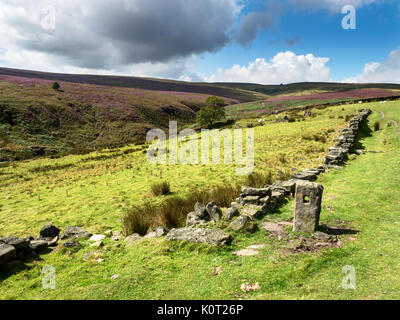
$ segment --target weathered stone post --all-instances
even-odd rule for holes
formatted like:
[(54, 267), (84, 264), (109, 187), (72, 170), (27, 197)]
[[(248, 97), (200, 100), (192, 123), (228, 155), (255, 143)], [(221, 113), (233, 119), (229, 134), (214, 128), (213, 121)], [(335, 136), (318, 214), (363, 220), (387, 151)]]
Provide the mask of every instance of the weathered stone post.
[(305, 181), (298, 181), (296, 184), (295, 205), (294, 222), (294, 232), (299, 232), (312, 233), (316, 231), (319, 225), (320, 216), (321, 208), (322, 196), (324, 188), (321, 184)]

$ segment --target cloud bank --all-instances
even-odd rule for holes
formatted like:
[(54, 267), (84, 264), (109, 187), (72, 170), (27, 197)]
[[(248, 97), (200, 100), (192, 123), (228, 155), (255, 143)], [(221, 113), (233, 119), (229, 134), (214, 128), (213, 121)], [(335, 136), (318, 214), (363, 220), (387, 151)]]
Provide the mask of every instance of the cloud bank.
[(381, 62), (370, 62), (366, 64), (361, 74), (355, 77), (351, 78), (344, 79), (344, 82), (369, 83), (389, 82), (396, 83), (400, 83), (400, 47), (396, 50), (391, 51), (388, 57), (385, 61)]
[(281, 52), (276, 55), (268, 62), (263, 58), (259, 58), (245, 66), (235, 65), (228, 69), (219, 69), (217, 73), (204, 79), (209, 82), (243, 82), (265, 84), (273, 84), (288, 83), (308, 81), (329, 81), (331, 73), (329, 68), (326, 64), (329, 62), (329, 58), (323, 57), (317, 57), (312, 54), (302, 55), (297, 55), (289, 50), (285, 52)]

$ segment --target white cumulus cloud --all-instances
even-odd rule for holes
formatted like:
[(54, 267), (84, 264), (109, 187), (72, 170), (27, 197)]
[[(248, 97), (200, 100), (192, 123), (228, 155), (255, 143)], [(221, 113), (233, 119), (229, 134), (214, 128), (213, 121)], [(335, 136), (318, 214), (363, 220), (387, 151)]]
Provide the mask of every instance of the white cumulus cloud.
[(366, 63), (362, 73), (352, 78), (348, 78), (344, 79), (344, 82), (369, 83), (380, 83), (385, 82), (400, 83), (400, 48), (396, 49), (398, 50), (393, 50), (385, 61), (381, 62), (372, 62)]
[(293, 52), (292, 51), (281, 52), (276, 55), (268, 62), (263, 58), (259, 58), (245, 66), (235, 65), (228, 69), (218, 69), (217, 73), (209, 77), (203, 79), (209, 82), (243, 82), (265, 84), (270, 84), (289, 83), (307, 81), (329, 81), (331, 74), (330, 69), (327, 65), (330, 59), (326, 57), (317, 57), (312, 54), (302, 55), (297, 55)]
[(333, 12), (340, 12), (343, 7), (347, 5), (351, 5), (357, 8), (360, 8), (367, 5), (384, 1), (385, 0), (288, 0), (289, 4), (298, 9), (305, 9), (318, 10), (325, 9), (329, 10)]

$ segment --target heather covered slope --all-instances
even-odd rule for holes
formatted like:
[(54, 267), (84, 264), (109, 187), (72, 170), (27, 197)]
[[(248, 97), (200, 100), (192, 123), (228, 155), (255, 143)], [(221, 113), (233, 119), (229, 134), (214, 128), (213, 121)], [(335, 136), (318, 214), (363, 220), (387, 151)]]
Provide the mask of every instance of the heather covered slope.
[(196, 83), (159, 79), (135, 77), (117, 76), (84, 75), (70, 74), (61, 74), (4, 68), (0, 68), (0, 75), (5, 76), (20, 77), (54, 81), (60, 81), (85, 84), (101, 85), (106, 86), (141, 89), (154, 91), (181, 92), (202, 94), (219, 96), (243, 102), (253, 101), (262, 98), (264, 94), (240, 88), (234, 88), (204, 83)]
[[(53, 81), (30, 78), (0, 75), (0, 161), (15, 160), (29, 158), (36, 155), (89, 150), (122, 145), (134, 142), (140, 142), (144, 140), (146, 132), (152, 128), (167, 128), (169, 120), (176, 120), (181, 126), (195, 121), (197, 111), (205, 102), (209, 95), (196, 93), (167, 91), (152, 91), (148, 90), (64, 82), (60, 82), (62, 88), (57, 91), (52, 89)], [(236, 103), (240, 101), (224, 97), (226, 103)]]
[[(142, 143), (148, 130), (154, 128), (167, 128), (169, 120), (176, 120), (181, 127), (195, 122), (197, 111), (202, 107), (209, 95), (222, 96), (228, 105), (227, 110), (228, 117), (237, 119), (260, 116), (274, 110), (320, 103), (342, 101), (350, 98), (375, 97), (383, 97), (400, 94), (400, 85), (386, 84), (357, 84), (305, 83), (269, 86), (255, 84), (201, 83), (192, 83), (168, 80), (131, 77), (59, 74), (4, 68), (0, 68), (0, 162), (27, 159), (37, 156), (68, 153), (80, 153), (110, 147), (122, 146), (131, 143)], [(52, 90), (52, 84), (56, 81), (61, 84), (61, 90)]]

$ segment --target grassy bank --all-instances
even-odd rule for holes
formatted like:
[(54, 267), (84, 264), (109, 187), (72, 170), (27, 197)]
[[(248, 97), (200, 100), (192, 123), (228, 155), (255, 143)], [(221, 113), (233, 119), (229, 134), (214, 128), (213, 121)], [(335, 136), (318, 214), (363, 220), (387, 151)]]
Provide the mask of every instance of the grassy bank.
[[(339, 236), (344, 245), (340, 248), (332, 248), (313, 253), (287, 254), (287, 243), (268, 238), (265, 231), (260, 230), (253, 234), (237, 234), (233, 243), (228, 247), (220, 249), (194, 244), (170, 243), (162, 239), (142, 241), (130, 248), (115, 248), (107, 242), (110, 250), (103, 250), (104, 263), (82, 259), (85, 255), (94, 250), (87, 247), (75, 253), (64, 250), (40, 257), (42, 260), (22, 265), (12, 274), (0, 275), (0, 299), (261, 299), (400, 299), (400, 282), (398, 278), (400, 250), (397, 245), (400, 237), (400, 196), (398, 170), (400, 163), (400, 139), (393, 127), (387, 127), (386, 122), (393, 119), (400, 123), (400, 109), (397, 103), (362, 105), (375, 110), (370, 121), (372, 130), (375, 121), (381, 121), (381, 130), (359, 141), (365, 151), (377, 151), (381, 153), (367, 152), (351, 161), (343, 171), (333, 171), (322, 175), (319, 181), (325, 186), (322, 216), (322, 224), (335, 225), (344, 220), (346, 228), (359, 233)], [(44, 176), (28, 170), (39, 166), (37, 161), (22, 162), (15, 168), (10, 167), (1, 169), (2, 177), (9, 175), (8, 186), (2, 185), (1, 226), (0, 234), (15, 233), (22, 235), (28, 230), (37, 233), (42, 223), (51, 220), (62, 227), (68, 224), (78, 224), (100, 231), (107, 227), (118, 228), (121, 200), (138, 201), (151, 191), (144, 188), (149, 181), (143, 181), (151, 169), (143, 165), (137, 175), (137, 185), (132, 185), (131, 169), (124, 169), (122, 164), (140, 161), (138, 152), (102, 162), (84, 162), (82, 157), (73, 156), (46, 163), (56, 165), (74, 164), (67, 170), (52, 170)], [(344, 121), (336, 116), (353, 112), (360, 106), (326, 109), (320, 116), (303, 122), (273, 124), (256, 128), (257, 163), (259, 171), (269, 168), (302, 168), (312, 166), (323, 153), (309, 154), (304, 151), (310, 144), (327, 148), (335, 134), (324, 143), (301, 139), (301, 128), (317, 133), (332, 127), (337, 130), (344, 126)], [(195, 184), (204, 185), (231, 178), (233, 168), (214, 167), (215, 172), (202, 177), (204, 168), (181, 168), (179, 174), (172, 167), (168, 171), (173, 191), (185, 194)], [(41, 268), (49, 264), (56, 268), (57, 290), (42, 290)], [(357, 290), (345, 290), (340, 287), (343, 279), (342, 268), (347, 265), (354, 266), (357, 274)], [(257, 257), (234, 257), (231, 252), (256, 244), (265, 244)], [(291, 220), (293, 213), (293, 203), (289, 203), (284, 207), (263, 220)], [(259, 282), (261, 289), (253, 293), (244, 293), (239, 289), (244, 280), (251, 283)], [(285, 156), (286, 164), (278, 163), (276, 149)], [(216, 277), (212, 274), (218, 266), (222, 270)], [(120, 275), (116, 280), (111, 280), (112, 275)], [(25, 193), (27, 189), (32, 189), (32, 195)], [(84, 168), (91, 163), (95, 168)], [(381, 111), (385, 113), (385, 120), (381, 115)]]

